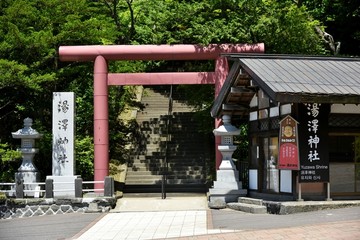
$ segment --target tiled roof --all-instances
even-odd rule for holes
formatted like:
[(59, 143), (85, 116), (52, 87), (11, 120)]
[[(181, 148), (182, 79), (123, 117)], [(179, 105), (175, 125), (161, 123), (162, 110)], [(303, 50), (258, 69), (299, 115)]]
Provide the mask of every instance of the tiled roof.
[[(230, 69), (238, 74), (229, 74), (227, 82), (232, 82), (232, 86), (236, 83), (233, 78), (237, 78), (239, 74), (248, 74), (252, 81), (251, 85), (260, 87), (273, 101), (294, 103), (301, 102), (334, 103), (351, 103), (360, 104), (360, 58), (315, 57), (293, 56), (285, 55), (248, 55), (236, 54), (227, 56), (236, 62), (233, 67), (238, 69)], [(213, 108), (211, 112), (213, 116), (217, 116), (220, 112), (220, 106), (219, 101), (225, 104), (231, 94), (231, 86), (225, 83), (221, 93), (216, 100)]]

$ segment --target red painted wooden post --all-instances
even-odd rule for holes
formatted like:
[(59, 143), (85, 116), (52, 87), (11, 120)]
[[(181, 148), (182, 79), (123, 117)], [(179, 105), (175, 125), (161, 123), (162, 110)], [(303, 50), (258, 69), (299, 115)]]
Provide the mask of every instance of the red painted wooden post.
[[(229, 68), (227, 58), (225, 57), (219, 57), (216, 59), (215, 74), (215, 98), (217, 97), (226, 79), (228, 72)], [(215, 136), (215, 141), (216, 165), (216, 170), (219, 169), (222, 159), (222, 155), (220, 151), (219, 152), (218, 147), (221, 143), (221, 137), (219, 136)], [(215, 129), (217, 129), (222, 123), (221, 124), (221, 119), (215, 119)]]
[[(103, 56), (97, 56), (94, 63), (94, 181), (104, 181), (105, 177), (109, 175), (109, 148), (108, 125), (108, 92), (107, 73), (108, 75), (107, 62)], [(95, 189), (102, 188), (102, 184), (95, 183)]]

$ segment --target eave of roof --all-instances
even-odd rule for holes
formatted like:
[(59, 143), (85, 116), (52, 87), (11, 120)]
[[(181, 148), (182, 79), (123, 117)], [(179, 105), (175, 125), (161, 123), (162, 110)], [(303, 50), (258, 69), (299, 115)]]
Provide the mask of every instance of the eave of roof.
[[(262, 89), (273, 101), (291, 103), (308, 102), (327, 103), (360, 104), (360, 58), (347, 58), (308, 56), (278, 55), (248, 54), (227, 54), (228, 59), (235, 61), (231, 69), (227, 79), (217, 98), (211, 111), (212, 117), (219, 117), (225, 113), (219, 106), (225, 104), (231, 94), (231, 89), (234, 85), (239, 73), (248, 75), (253, 82), (252, 85), (255, 85)], [(247, 104), (247, 100), (239, 104)]]

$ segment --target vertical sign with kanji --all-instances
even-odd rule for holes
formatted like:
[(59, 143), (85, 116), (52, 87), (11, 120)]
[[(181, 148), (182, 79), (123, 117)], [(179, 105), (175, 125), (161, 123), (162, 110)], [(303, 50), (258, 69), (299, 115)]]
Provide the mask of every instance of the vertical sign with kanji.
[(327, 137), (328, 120), (330, 109), (329, 105), (326, 104), (310, 103), (299, 104), (300, 121), (299, 128), (300, 128), (299, 132), (300, 160), (300, 169), (299, 182), (329, 182), (329, 154)]
[(295, 170), (299, 170), (299, 161), (298, 138), (298, 131), (297, 126), (298, 122), (289, 115), (280, 121), (279, 145), (279, 153), (278, 168), (280, 169)]
[(74, 132), (75, 124), (74, 126), (75, 104), (74, 100), (75, 98), (73, 92), (53, 92), (53, 119), (52, 123), (53, 135), (53, 145), (52, 168), (52, 172), (53, 176), (74, 176)]

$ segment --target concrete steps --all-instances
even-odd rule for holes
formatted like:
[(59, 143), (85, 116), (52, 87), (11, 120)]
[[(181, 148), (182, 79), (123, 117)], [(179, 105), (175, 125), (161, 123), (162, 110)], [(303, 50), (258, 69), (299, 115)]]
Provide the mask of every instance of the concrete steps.
[[(145, 88), (141, 103), (146, 107), (142, 111), (138, 111), (136, 121), (139, 127), (139, 140), (132, 146), (133, 154), (129, 162), (127, 176), (125, 182), (125, 193), (131, 188), (136, 188), (138, 193), (142, 189), (157, 189), (161, 185), (164, 161), (166, 157), (168, 169), (167, 170), (167, 184), (172, 185), (172, 189), (186, 189), (186, 185), (191, 187), (196, 186), (205, 189), (206, 173), (206, 162), (210, 157), (208, 156), (210, 151), (205, 149), (206, 145), (203, 134), (197, 133), (197, 123), (194, 118), (192, 109), (180, 101), (173, 100), (172, 115), (167, 117), (169, 101), (166, 91), (166, 87), (161, 86), (157, 87)], [(175, 90), (173, 97), (177, 99)], [(171, 123), (167, 129), (167, 122)]]
[(262, 199), (258, 199), (243, 197), (239, 197), (238, 200), (238, 202), (227, 203), (226, 206), (227, 207), (234, 210), (241, 211), (249, 213), (258, 214), (267, 214), (267, 208), (264, 204), (263, 206), (263, 201)]

